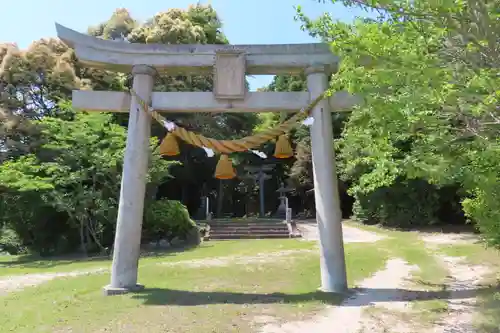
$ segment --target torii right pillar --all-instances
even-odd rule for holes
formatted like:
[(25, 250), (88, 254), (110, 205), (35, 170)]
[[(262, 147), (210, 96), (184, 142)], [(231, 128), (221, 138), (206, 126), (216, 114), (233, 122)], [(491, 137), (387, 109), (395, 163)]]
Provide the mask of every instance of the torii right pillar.
[[(311, 130), (312, 160), (314, 177), (314, 189), (317, 225), (319, 233), (321, 280), (321, 291), (341, 293), (347, 291), (347, 281), (342, 230), (342, 218), (334, 154), (332, 120), (328, 99), (322, 99), (311, 112), (314, 120)], [(306, 69), (307, 84), (311, 100), (313, 100), (328, 88), (328, 72), (326, 66), (314, 66)]]

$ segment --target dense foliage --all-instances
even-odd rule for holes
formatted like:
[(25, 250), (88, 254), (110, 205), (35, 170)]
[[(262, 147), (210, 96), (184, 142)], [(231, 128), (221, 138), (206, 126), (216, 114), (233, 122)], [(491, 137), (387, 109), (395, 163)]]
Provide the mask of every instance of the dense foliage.
[(195, 229), (196, 226), (194, 222), (190, 217), (189, 213), (184, 205), (178, 201), (162, 199), (150, 203), (149, 207), (145, 208), (144, 228), (145, 230), (143, 237), (149, 240), (158, 242), (164, 240), (170, 242), (177, 237), (186, 240), (191, 230)]
[(328, 14), (313, 22), (302, 14), (299, 7), (298, 17), (309, 32), (330, 43), (334, 52), (342, 58), (341, 69), (332, 82), (332, 90), (346, 89), (364, 97), (364, 104), (353, 112), (338, 143), (339, 157), (343, 178), (353, 182), (350, 191), (356, 198), (355, 211), (359, 218), (393, 225), (426, 224), (434, 222), (443, 215), (438, 204), (446, 201), (449, 209), (457, 211), (452, 198), (459, 198), (468, 218), (475, 223), (489, 244), (500, 245), (500, 218), (493, 202), (498, 201), (500, 169), (498, 155), (498, 128), (500, 112), (499, 42), (500, 24), (498, 18), (499, 1), (471, 1), (417, 2), (386, 1), (344, 1), (345, 6), (357, 6), (380, 13), (379, 18), (372, 20), (362, 19), (350, 24), (334, 21)]
[[(112, 244), (118, 203), (117, 196), (120, 186), (123, 153), (125, 141), (125, 128), (111, 122), (112, 118), (109, 114), (78, 114), (71, 121), (50, 117), (46, 117), (33, 123), (41, 129), (41, 138), (45, 141), (32, 153), (4, 162), (0, 167), (0, 183), (4, 189), (0, 195), (3, 201), (1, 220), (6, 227), (16, 232), (23, 241), (23, 245), (42, 253), (54, 253), (75, 250), (74, 246), (80, 243), (81, 251), (102, 250)], [(168, 162), (161, 159), (157, 153), (153, 153), (149, 177), (149, 189), (154, 191), (155, 187), (168, 176)], [(152, 140), (152, 149), (156, 144), (156, 140)]]

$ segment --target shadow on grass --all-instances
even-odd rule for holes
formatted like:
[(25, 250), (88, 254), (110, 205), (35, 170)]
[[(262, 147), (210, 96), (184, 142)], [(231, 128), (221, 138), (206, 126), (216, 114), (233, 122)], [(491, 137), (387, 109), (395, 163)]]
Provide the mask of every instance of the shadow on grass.
[(500, 332), (500, 291), (495, 293), (486, 293), (481, 295), (478, 299), (478, 312), (480, 315), (478, 319), (477, 332), (485, 333), (488, 332)]
[[(5, 268), (23, 268), (40, 269), (56, 267), (60, 267), (76, 263), (95, 262), (104, 262), (112, 260), (112, 255), (86, 256), (79, 254), (50, 257), (44, 257), (36, 255), (26, 255), (13, 257), (12, 260), (0, 260), (0, 267)], [(178, 254), (178, 253), (191, 251), (197, 248), (199, 246), (185, 246), (183, 247), (173, 247), (166, 249), (145, 249), (141, 250), (141, 258), (162, 257), (170, 256)], [(204, 247), (214, 246), (204, 244)]]
[(195, 292), (184, 290), (178, 290), (158, 288), (147, 288), (136, 293), (132, 297), (136, 299), (142, 299), (145, 305), (166, 305), (189, 306), (216, 304), (262, 304), (293, 303), (300, 303), (314, 301), (319, 301), (328, 304), (334, 305), (338, 304), (349, 295), (335, 294), (331, 294), (320, 292), (314, 292), (299, 294), (271, 293), (272, 294), (224, 292)]
[(145, 305), (164, 305), (191, 306), (215, 304), (251, 304), (302, 303), (314, 301), (319, 301), (331, 305), (337, 305), (345, 299), (349, 297), (349, 302), (343, 303), (347, 306), (366, 306), (378, 303), (405, 301), (421, 301), (439, 299), (443, 300), (464, 299), (468, 299), (476, 297), (480, 293), (492, 293), (500, 290), (498, 287), (483, 287), (485, 288), (457, 290), (452, 293), (445, 291), (419, 291), (403, 289), (376, 289), (372, 288), (362, 289), (353, 289), (344, 295), (340, 294), (332, 294), (320, 292), (313, 292), (298, 294), (274, 293), (269, 294), (249, 293), (225, 292), (196, 292), (184, 290), (180, 290), (156, 288), (147, 288), (139, 292), (135, 293), (132, 297), (136, 299), (142, 299)]
[(421, 226), (401, 227), (397, 227), (381, 226), (377, 224), (370, 224), (373, 225), (377, 225), (384, 229), (398, 231), (409, 231), (429, 233), (454, 234), (478, 235), (479, 234), (478, 230), (474, 226), (470, 224), (462, 225), (446, 225), (446, 224), (427, 226)]

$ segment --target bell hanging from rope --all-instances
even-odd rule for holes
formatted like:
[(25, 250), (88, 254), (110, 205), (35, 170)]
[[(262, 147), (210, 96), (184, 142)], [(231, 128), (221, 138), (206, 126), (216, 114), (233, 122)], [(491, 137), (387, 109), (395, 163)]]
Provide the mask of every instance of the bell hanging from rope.
[(287, 135), (283, 134), (284, 135), (280, 135), (276, 143), (274, 157), (282, 159), (291, 157), (294, 155), (293, 150), (288, 139)]
[(160, 154), (163, 156), (176, 156), (180, 154), (179, 146), (176, 138), (174, 134), (170, 133), (168, 133), (164, 139), (162, 141), (160, 145)]
[(217, 164), (215, 172), (215, 178), (220, 179), (232, 179), (236, 177), (236, 173), (233, 166), (232, 162), (228, 155), (224, 154), (222, 154)]

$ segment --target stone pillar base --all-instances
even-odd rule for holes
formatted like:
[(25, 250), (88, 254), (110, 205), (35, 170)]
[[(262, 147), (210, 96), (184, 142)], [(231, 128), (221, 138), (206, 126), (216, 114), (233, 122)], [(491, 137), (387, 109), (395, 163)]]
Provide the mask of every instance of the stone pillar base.
[(136, 284), (135, 286), (129, 287), (113, 287), (110, 285), (108, 285), (103, 288), (103, 292), (104, 296), (108, 296), (121, 295), (133, 292), (138, 292), (144, 290), (144, 285)]
[(350, 289), (346, 288), (340, 287), (336, 290), (328, 290), (323, 287), (319, 287), (318, 289), (317, 287), (317, 292), (324, 293), (324, 294), (337, 295), (345, 296), (347, 297), (352, 296), (353, 292)]

